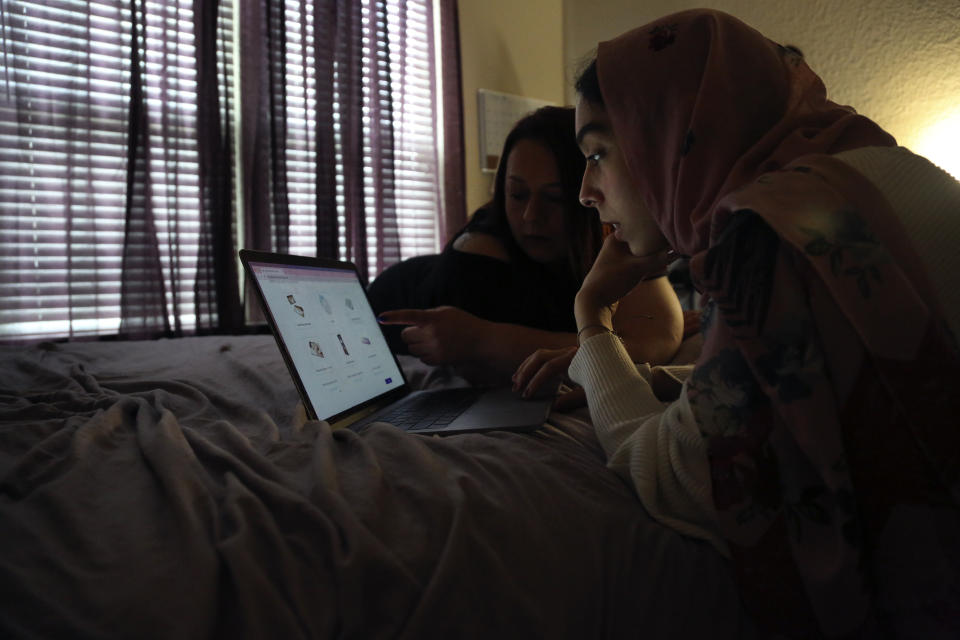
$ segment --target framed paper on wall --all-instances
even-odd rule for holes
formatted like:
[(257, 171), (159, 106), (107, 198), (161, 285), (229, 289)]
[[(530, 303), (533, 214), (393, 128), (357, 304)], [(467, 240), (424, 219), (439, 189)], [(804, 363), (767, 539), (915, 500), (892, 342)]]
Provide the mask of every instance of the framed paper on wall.
[(541, 107), (556, 104), (551, 102), (482, 89), (478, 89), (478, 110), (480, 166), (483, 173), (492, 173), (496, 171), (504, 141), (512, 127), (520, 118)]

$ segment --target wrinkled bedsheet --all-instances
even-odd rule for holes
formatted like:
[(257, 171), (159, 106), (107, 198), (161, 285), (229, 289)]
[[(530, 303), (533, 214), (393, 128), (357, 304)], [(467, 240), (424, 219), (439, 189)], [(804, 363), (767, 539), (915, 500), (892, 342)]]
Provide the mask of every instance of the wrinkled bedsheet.
[[(49, 343), (0, 351), (0, 637), (540, 638), (739, 637), (746, 634), (733, 581), (725, 561), (706, 544), (682, 537), (651, 520), (627, 485), (608, 469), (585, 415), (553, 415), (545, 428), (530, 434), (496, 433), (438, 437), (414, 436), (379, 422), (358, 433), (307, 420), (271, 335), (126, 342)], [(455, 385), (453, 377), (405, 358), (403, 366), (418, 387)]]

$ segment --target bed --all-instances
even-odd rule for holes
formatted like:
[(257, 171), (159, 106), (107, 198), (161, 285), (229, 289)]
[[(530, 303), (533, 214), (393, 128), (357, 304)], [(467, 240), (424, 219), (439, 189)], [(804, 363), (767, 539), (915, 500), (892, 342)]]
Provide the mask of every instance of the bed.
[[(145, 341), (65, 342), (0, 348), (0, 637), (501, 638), (723, 638), (748, 636), (727, 562), (705, 543), (682, 537), (651, 520), (629, 487), (607, 467), (584, 411), (553, 415), (540, 430), (527, 434), (501, 432), (443, 437), (410, 435), (378, 422), (358, 433), (307, 420), (271, 335), (244, 335)], [(427, 389), (463, 383), (450, 373), (403, 356), (401, 364), (415, 386)]]

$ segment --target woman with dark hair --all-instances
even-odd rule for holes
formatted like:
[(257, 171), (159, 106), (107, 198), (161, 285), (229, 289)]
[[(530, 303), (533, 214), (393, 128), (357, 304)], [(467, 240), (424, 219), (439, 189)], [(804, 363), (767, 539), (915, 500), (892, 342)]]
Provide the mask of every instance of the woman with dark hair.
[[(493, 197), (448, 244), (441, 255), (414, 258), (386, 270), (367, 290), (395, 351), (416, 355), (429, 365), (452, 365), (467, 377), (479, 381), (506, 381), (523, 359), (537, 348), (569, 347), (576, 343), (573, 299), (601, 244), (601, 227), (595, 211), (581, 205), (578, 198), (584, 162), (574, 139), (574, 109), (545, 106), (520, 120), (506, 138), (495, 179)], [(680, 345), (683, 323), (679, 302), (666, 277), (643, 282), (623, 303), (620, 320), (629, 316), (642, 322), (629, 322), (622, 335), (632, 355), (641, 361), (667, 362)]]
[[(494, 180), (494, 194), (490, 203), (474, 215), (472, 219), (451, 241), (454, 248), (489, 247), (496, 257), (507, 258), (514, 263), (526, 260), (552, 268), (567, 280), (577, 283), (576, 289), (590, 267), (602, 241), (600, 223), (595, 211), (582, 205), (579, 200), (579, 190), (585, 162), (573, 138), (574, 109), (567, 107), (544, 107), (519, 120), (505, 139), (501, 157), (509, 160), (499, 163)], [(523, 170), (537, 169), (550, 173), (555, 163), (556, 179), (543, 196), (564, 213), (556, 222), (563, 227), (564, 234), (557, 234), (555, 248), (545, 244), (541, 236), (525, 233), (520, 216), (510, 214), (519, 210), (515, 203), (525, 204), (531, 195), (529, 186), (517, 180)], [(514, 171), (509, 171), (511, 155), (517, 145), (526, 146), (532, 142), (535, 156), (528, 163), (514, 157)], [(564, 267), (556, 254), (561, 253), (561, 246), (565, 250)], [(485, 244), (491, 237), (496, 239), (494, 245)]]
[[(540, 368), (569, 364), (569, 376), (584, 387), (592, 420), (610, 465), (632, 483), (646, 510), (666, 526), (709, 543), (730, 559), (743, 602), (765, 637), (960, 638), (960, 281), (960, 184), (930, 162), (901, 147), (874, 122), (827, 99), (825, 87), (795, 48), (780, 46), (731, 16), (707, 9), (673, 14), (599, 45), (596, 60), (578, 81), (577, 140), (587, 160), (580, 199), (618, 230), (606, 240), (574, 303), (581, 344), (577, 353), (539, 351), (516, 374), (518, 387), (536, 386)], [(705, 301), (702, 352), (669, 405), (656, 395), (658, 371), (636, 366), (610, 331), (615, 302), (650, 272), (660, 272), (677, 255), (688, 256), (690, 272)]]

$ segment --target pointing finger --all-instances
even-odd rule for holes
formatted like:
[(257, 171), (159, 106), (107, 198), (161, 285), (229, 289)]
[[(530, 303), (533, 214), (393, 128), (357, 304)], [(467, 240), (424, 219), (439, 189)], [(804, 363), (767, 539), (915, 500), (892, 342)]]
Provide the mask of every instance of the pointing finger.
[(382, 312), (377, 318), (380, 323), (386, 325), (415, 325), (424, 323), (426, 320), (426, 311), (418, 309), (399, 309)]

